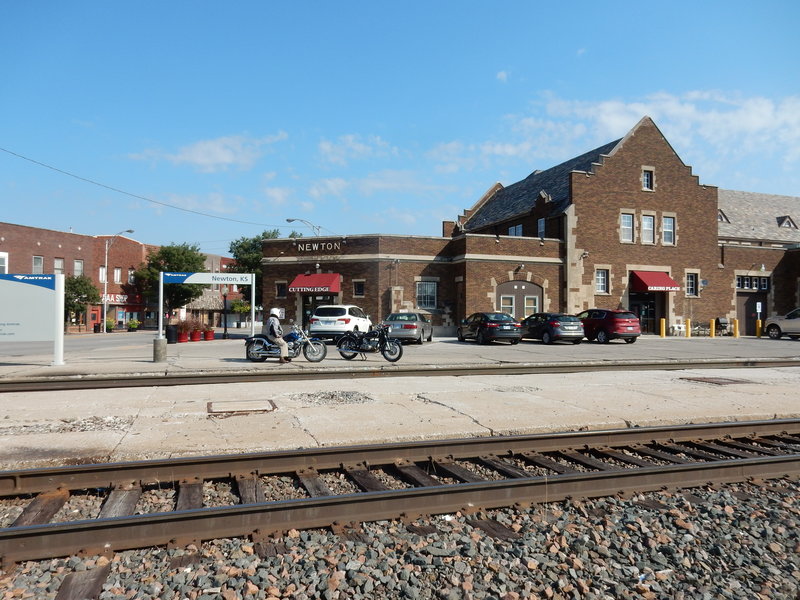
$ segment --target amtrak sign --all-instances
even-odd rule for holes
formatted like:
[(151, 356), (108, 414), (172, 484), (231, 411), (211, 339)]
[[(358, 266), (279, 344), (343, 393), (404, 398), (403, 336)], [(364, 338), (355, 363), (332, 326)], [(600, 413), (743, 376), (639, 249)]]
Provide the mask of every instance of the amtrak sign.
[(254, 274), (234, 273), (198, 273), (176, 272), (163, 272), (163, 283), (197, 284), (236, 285), (253, 285)]
[(54, 341), (54, 365), (63, 365), (64, 274), (0, 274), (0, 342), (31, 342)]

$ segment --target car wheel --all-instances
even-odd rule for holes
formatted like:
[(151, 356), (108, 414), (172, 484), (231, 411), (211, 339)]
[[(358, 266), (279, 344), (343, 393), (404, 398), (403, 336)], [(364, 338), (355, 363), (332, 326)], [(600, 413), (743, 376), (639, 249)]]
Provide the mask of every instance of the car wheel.
[(426, 340), (427, 342), (431, 342), (432, 340), (432, 329), (428, 336)]
[(604, 344), (608, 343), (610, 340), (608, 333), (604, 330), (602, 329), (597, 332), (596, 339), (599, 343)]
[(421, 333), (420, 335), (415, 341), (418, 345), (422, 345), (424, 341), (423, 336)]
[(638, 338), (634, 338), (626, 338), (625, 341), (628, 345), (629, 344), (635, 343)]
[(488, 343), (483, 332), (484, 331), (479, 331), (476, 336), (476, 342), (481, 345)]
[(782, 332), (779, 326), (772, 324), (767, 329), (767, 335), (772, 339), (777, 340), (782, 336)]
[(461, 342), (464, 342), (465, 340), (461, 329), (458, 329), (457, 332), (457, 340)]
[(542, 342), (547, 345), (551, 344), (553, 341), (551, 334), (549, 332), (545, 331), (542, 335)]

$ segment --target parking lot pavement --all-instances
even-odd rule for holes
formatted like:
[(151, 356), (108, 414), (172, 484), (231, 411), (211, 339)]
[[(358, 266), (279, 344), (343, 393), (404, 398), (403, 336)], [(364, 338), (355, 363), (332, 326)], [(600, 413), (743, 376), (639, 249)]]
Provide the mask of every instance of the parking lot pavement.
[[(369, 354), (346, 362), (330, 342), (326, 359), (319, 363), (309, 363), (301, 356), (287, 365), (279, 365), (276, 359), (254, 364), (245, 359), (244, 337), (167, 345), (167, 362), (154, 362), (153, 334), (145, 332), (98, 335), (67, 336), (65, 343), (63, 365), (53, 366), (52, 344), (28, 344), (21, 346), (0, 343), (0, 378), (50, 377), (102, 374), (107, 376), (143, 373), (176, 373), (210, 371), (248, 371), (264, 369), (368, 368), (390, 366), (379, 353)], [(481, 346), (473, 342), (459, 342), (454, 338), (434, 338), (433, 342), (422, 345), (404, 344), (404, 355), (396, 365), (478, 365), (564, 362), (568, 363), (690, 360), (705, 361), (736, 358), (800, 358), (800, 340), (745, 337), (694, 338), (643, 336), (634, 344), (617, 341), (606, 344), (585, 341), (581, 344), (561, 343), (545, 345), (538, 341), (524, 340), (515, 346), (501, 341)]]

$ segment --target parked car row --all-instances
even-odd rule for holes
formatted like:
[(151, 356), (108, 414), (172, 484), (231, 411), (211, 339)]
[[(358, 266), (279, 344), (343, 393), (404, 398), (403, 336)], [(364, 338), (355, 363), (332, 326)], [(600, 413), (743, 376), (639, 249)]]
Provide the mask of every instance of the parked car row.
[(614, 339), (622, 339), (627, 343), (633, 343), (641, 334), (639, 319), (635, 314), (624, 310), (590, 309), (575, 315), (549, 312), (533, 314), (518, 322), (511, 315), (501, 312), (477, 312), (463, 320), (457, 331), (457, 338), (461, 341), (474, 338), (479, 344), (503, 339), (515, 344), (525, 338), (538, 339), (547, 344), (564, 340), (578, 345), (584, 338), (605, 344)]
[[(474, 313), (462, 321), (456, 332), (458, 341), (473, 340), (480, 344), (498, 340), (507, 340), (513, 345), (524, 339), (537, 339), (548, 345), (559, 340), (579, 344), (584, 338), (604, 343), (620, 338), (627, 343), (634, 343), (641, 333), (639, 321), (636, 315), (626, 310), (590, 309), (575, 315), (552, 312), (535, 313), (519, 322), (507, 313), (498, 311)], [(323, 305), (316, 308), (309, 322), (309, 335), (324, 339), (337, 339), (346, 332), (371, 331), (373, 327), (372, 321), (359, 307), (352, 305)], [(391, 337), (420, 344), (432, 340), (433, 328), (429, 316), (423, 313), (402, 311), (389, 314), (381, 323), (390, 327), (389, 333)]]

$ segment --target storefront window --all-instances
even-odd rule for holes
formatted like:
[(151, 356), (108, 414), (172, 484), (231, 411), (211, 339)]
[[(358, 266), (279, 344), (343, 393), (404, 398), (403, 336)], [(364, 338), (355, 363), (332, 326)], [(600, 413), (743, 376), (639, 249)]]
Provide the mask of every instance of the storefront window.
[(435, 309), (437, 306), (437, 282), (417, 282), (416, 288), (416, 302), (418, 308), (422, 308)]

